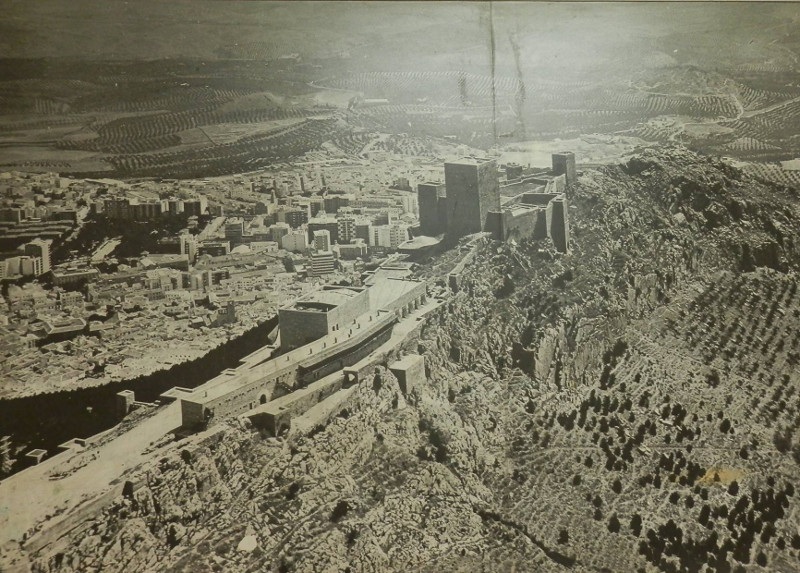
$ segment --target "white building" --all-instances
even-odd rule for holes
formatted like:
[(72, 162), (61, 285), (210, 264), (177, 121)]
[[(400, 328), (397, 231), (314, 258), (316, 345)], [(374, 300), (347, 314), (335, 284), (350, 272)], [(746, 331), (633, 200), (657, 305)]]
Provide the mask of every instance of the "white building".
[(305, 252), (308, 248), (308, 242), (307, 233), (304, 228), (291, 231), (282, 237), (281, 242), (282, 248), (291, 252)]
[(36, 276), (49, 272), (51, 267), (50, 256), (50, 241), (46, 241), (38, 238), (31, 241), (24, 246), (24, 251), (27, 256), (40, 259), (41, 261), (37, 270)]
[(350, 244), (340, 244), (333, 248), (338, 253), (340, 260), (353, 260), (365, 257), (368, 253), (368, 247), (363, 239), (354, 239)]
[(382, 247), (390, 249), (397, 249), (400, 244), (408, 240), (407, 228), (404, 225), (392, 224), (373, 227), (373, 246)]
[(416, 194), (412, 193), (403, 193), (401, 197), (402, 204), (404, 212), (416, 216), (419, 214), (418, 201)]
[(290, 224), (283, 222), (279, 222), (270, 226), (269, 229), (271, 240), (280, 243), (283, 237), (288, 234), (291, 230)]
[(333, 273), (335, 269), (335, 258), (333, 253), (329, 251), (324, 252), (317, 252), (311, 255), (310, 264), (309, 276), (316, 277)]
[(38, 276), (41, 272), (41, 258), (28, 256), (19, 257), (20, 261), (20, 274), (23, 276)]
[(320, 252), (330, 251), (331, 246), (331, 242), (330, 233), (328, 230), (318, 230), (313, 232), (314, 246), (315, 251)]
[(194, 262), (197, 252), (197, 240), (195, 236), (190, 234), (184, 234), (179, 236), (180, 254), (184, 254), (188, 256), (190, 263)]

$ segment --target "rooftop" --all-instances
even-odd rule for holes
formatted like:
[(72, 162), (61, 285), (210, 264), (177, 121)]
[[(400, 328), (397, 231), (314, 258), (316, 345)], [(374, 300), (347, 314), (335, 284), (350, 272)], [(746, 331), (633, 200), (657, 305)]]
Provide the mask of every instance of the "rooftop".
[(493, 159), (481, 157), (468, 156), (452, 161), (446, 161), (444, 165), (467, 165), (472, 166), (479, 165), (487, 163), (494, 161)]
[(378, 275), (370, 287), (370, 306), (372, 310), (379, 310), (384, 308), (399, 298), (412, 291), (424, 283), (419, 280), (404, 278)]
[(419, 249), (429, 247), (440, 243), (442, 241), (435, 237), (423, 236), (419, 236), (404, 242), (399, 245), (398, 249)]
[(84, 268), (82, 269), (70, 269), (64, 270), (52, 271), (52, 274), (57, 277), (64, 277), (87, 274), (99, 274), (99, 270), (92, 268)]
[(308, 221), (308, 225), (315, 224), (338, 224), (335, 216), (328, 214), (322, 215), (322, 211)]
[(142, 258), (139, 262), (141, 267), (146, 267), (156, 265), (162, 265), (176, 263), (189, 263), (188, 255), (180, 254), (150, 254), (147, 256)]
[(423, 359), (419, 354), (408, 354), (399, 360), (390, 365), (389, 368), (393, 370), (405, 370), (415, 365)]
[(82, 330), (87, 324), (85, 320), (78, 318), (65, 320), (51, 323), (52, 322), (43, 321), (45, 331), (48, 335), (68, 333)]
[(363, 293), (365, 289), (360, 287), (337, 287), (327, 287), (321, 290), (315, 291), (304, 296), (295, 301), (291, 308), (302, 310), (313, 310), (315, 309), (327, 311), (342, 305), (352, 300), (357, 296)]

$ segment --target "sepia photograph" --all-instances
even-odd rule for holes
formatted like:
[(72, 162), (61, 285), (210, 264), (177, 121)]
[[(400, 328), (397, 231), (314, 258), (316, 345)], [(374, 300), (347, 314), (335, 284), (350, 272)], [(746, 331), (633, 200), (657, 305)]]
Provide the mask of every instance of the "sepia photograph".
[(283, 1), (239, 0), (0, 0), (0, 573), (800, 573), (800, 2)]

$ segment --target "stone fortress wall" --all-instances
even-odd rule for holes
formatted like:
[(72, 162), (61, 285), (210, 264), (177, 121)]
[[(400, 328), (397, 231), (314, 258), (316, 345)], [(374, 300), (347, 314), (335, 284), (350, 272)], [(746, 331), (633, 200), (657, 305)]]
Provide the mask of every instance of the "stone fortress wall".
[[(418, 185), (418, 200), (420, 207), (420, 234), (432, 237), (444, 234), (454, 240), (471, 233), (487, 232), (494, 240), (505, 241), (531, 238), (538, 240), (549, 238), (557, 251), (565, 253), (569, 252), (569, 229), (567, 191), (576, 181), (577, 175), (574, 153), (568, 152), (552, 154), (552, 169), (533, 169), (511, 164), (503, 166), (506, 175), (501, 180), (495, 159), (467, 157), (444, 164), (445, 183), (428, 182)], [(442, 210), (446, 213), (446, 217), (440, 217)], [(516, 196), (508, 198), (514, 192)]]
[(279, 317), (281, 345), (284, 350), (297, 348), (348, 325), (369, 310), (369, 290), (362, 287), (348, 287), (328, 285), (319, 290), (301, 298), (286, 307), (279, 309)]
[[(312, 386), (317, 389), (317, 382), (362, 360), (391, 338), (394, 325), (404, 319), (427, 300), (427, 283), (403, 278), (383, 276), (373, 279), (373, 283), (355, 294), (343, 311), (325, 319), (328, 325), (317, 339), (265, 361), (263, 353), (255, 353), (239, 367), (225, 372), (181, 398), (182, 422), (185, 428), (202, 428), (284, 398), (283, 402), (294, 403), (295, 398), (286, 397)], [(375, 301), (366, 305), (367, 311), (350, 320), (354, 310), (365, 309), (364, 302), (370, 300), (371, 292)], [(325, 315), (339, 307), (320, 308), (313, 313)], [(297, 320), (301, 313), (289, 314), (289, 321)], [(349, 322), (342, 324), (344, 316)]]

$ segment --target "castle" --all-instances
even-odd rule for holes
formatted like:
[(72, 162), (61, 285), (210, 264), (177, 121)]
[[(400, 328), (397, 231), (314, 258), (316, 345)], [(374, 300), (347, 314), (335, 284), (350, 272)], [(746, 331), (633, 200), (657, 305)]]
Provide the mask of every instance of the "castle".
[(427, 302), (427, 282), (408, 278), (408, 269), (381, 268), (366, 279), (365, 287), (329, 286), (300, 298), (279, 310), (280, 352), (274, 347), (266, 346), (243, 359), (239, 367), (225, 371), (215, 378), (181, 396), (182, 425), (186, 428), (208, 427), (220, 420), (243, 414), (261, 406), (276, 407), (290, 399), (276, 400), (291, 395), (299, 398), (305, 394), (295, 394), (300, 390), (310, 388), (317, 399), (342, 387), (345, 383), (332, 375), (363, 360), (391, 338), (396, 326)]
[(428, 182), (417, 185), (421, 235), (429, 237), (444, 235), (452, 239), (457, 239), (465, 235), (480, 232), (489, 232), (494, 240), (504, 241), (527, 238), (542, 239), (549, 238), (557, 251), (565, 253), (569, 252), (569, 225), (567, 191), (575, 182), (577, 177), (574, 154), (570, 152), (552, 154), (552, 169), (532, 169), (513, 164), (503, 165), (504, 177), (500, 177), (495, 159), (468, 157), (444, 164), (445, 183)]
[[(341, 374), (364, 360), (391, 339), (395, 330), (405, 328), (406, 317), (427, 304), (427, 283), (409, 278), (410, 268), (381, 268), (365, 280), (364, 287), (330, 285), (304, 296), (279, 310), (280, 349), (267, 346), (245, 358), (238, 368), (228, 370), (181, 397), (183, 426), (187, 428), (207, 427), (219, 420), (249, 412), (277, 433), (289, 424), (287, 417), (352, 384), (351, 377)], [(566, 192), (575, 180), (574, 154), (565, 153), (553, 155), (553, 170), (530, 170), (514, 164), (504, 166), (505, 177), (499, 178), (496, 160), (470, 157), (445, 164), (445, 184), (425, 183), (418, 186), (421, 231), (429, 235), (449, 235), (452, 239), (481, 232), (501, 241), (525, 238), (550, 239), (556, 250), (565, 253), (569, 251), (569, 228)]]

